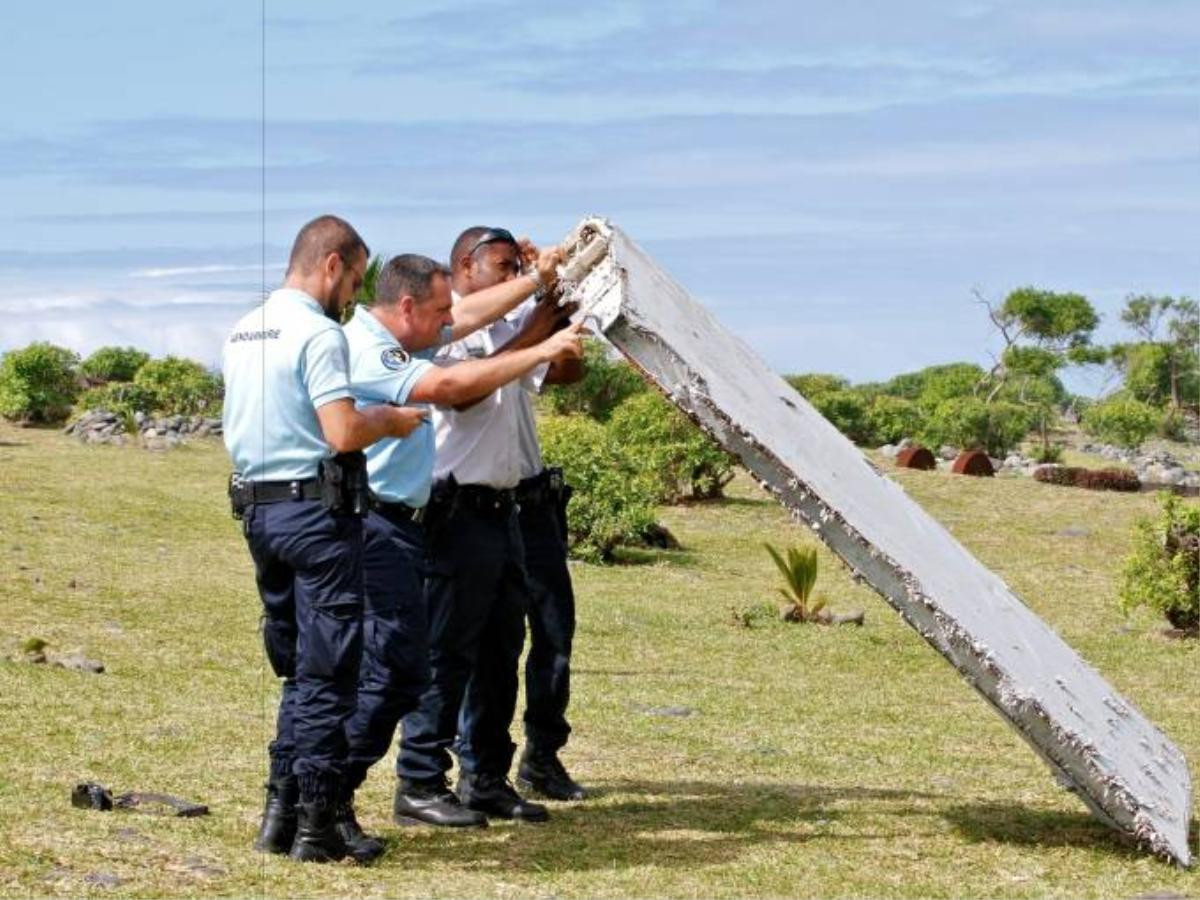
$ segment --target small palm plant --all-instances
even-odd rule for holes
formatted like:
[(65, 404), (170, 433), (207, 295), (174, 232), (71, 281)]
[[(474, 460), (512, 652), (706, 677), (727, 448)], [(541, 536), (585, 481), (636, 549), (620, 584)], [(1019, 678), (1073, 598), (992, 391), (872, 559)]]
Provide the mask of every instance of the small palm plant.
[(786, 557), (769, 544), (763, 544), (784, 577), (786, 588), (778, 589), (788, 603), (782, 614), (786, 621), (804, 622), (817, 621), (824, 622), (828, 620), (828, 614), (823, 612), (827, 601), (822, 597), (813, 597), (813, 591), (818, 573), (818, 559), (816, 547), (805, 548), (793, 547), (788, 549)]

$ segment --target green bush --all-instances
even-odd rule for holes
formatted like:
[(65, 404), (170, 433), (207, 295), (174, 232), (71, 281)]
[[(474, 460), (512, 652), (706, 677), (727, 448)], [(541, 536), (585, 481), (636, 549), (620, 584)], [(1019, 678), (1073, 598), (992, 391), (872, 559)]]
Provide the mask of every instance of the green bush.
[(1068, 410), (1073, 411), (1077, 419), (1081, 419), (1087, 410), (1094, 406), (1096, 401), (1092, 398), (1083, 395), (1073, 394), (1069, 394), (1064, 403), (1064, 410)]
[(1200, 506), (1185, 504), (1177, 496), (1163, 493), (1161, 512), (1157, 520), (1143, 519), (1136, 524), (1132, 551), (1125, 564), (1119, 605), (1126, 612), (1143, 605), (1164, 614), (1177, 629), (1196, 629), (1200, 624)]
[(1124, 390), (1135, 399), (1156, 406), (1172, 403), (1176, 396), (1183, 405), (1194, 405), (1200, 395), (1200, 365), (1193, 345), (1190, 351), (1171, 343), (1141, 342), (1113, 346), (1112, 360), (1124, 376)]
[(1061, 444), (1049, 444), (1044, 446), (1039, 445), (1033, 449), (1032, 456), (1035, 461), (1040, 464), (1056, 464), (1061, 463), (1064, 453), (1065, 445)]
[(923, 416), (917, 404), (910, 400), (880, 393), (871, 400), (866, 412), (866, 427), (869, 444), (876, 446), (887, 444), (894, 444), (904, 438), (912, 436), (920, 432), (923, 424)]
[(84, 391), (79, 397), (75, 406), (76, 411), (81, 413), (90, 410), (104, 410), (118, 415), (126, 420), (126, 425), (129, 430), (134, 430), (134, 413), (139, 412), (149, 413), (154, 410), (156, 401), (155, 394), (145, 387), (134, 383), (114, 382)]
[(925, 407), (932, 408), (945, 400), (974, 397), (974, 391), (986, 374), (982, 368), (975, 364), (967, 363), (952, 363), (928, 367), (923, 372), (923, 382), (917, 400)]
[(572, 556), (593, 561), (609, 560), (616, 546), (640, 543), (644, 534), (655, 524), (656, 485), (646, 475), (641, 465), (613, 436), (605, 426), (585, 416), (545, 416), (538, 427), (546, 463), (563, 467), (566, 480), (575, 490), (568, 506), (568, 535)]
[(133, 383), (147, 392), (153, 399), (153, 412), (168, 415), (216, 415), (220, 408), (223, 391), (221, 379), (210, 373), (198, 362), (171, 356), (146, 362), (138, 371)]
[(810, 401), (840, 432), (852, 441), (859, 443), (867, 442), (869, 437), (868, 422), (868, 403), (862, 396), (853, 390), (839, 390), (815, 395)]
[(944, 400), (937, 404), (926, 421), (920, 437), (929, 446), (951, 445), (963, 449), (983, 449), (992, 457), (1003, 457), (1022, 440), (1032, 426), (1033, 416), (1030, 410), (1014, 404), (1000, 401), (989, 404), (975, 397), (958, 397)]
[(1180, 441), (1187, 441), (1187, 419), (1178, 410), (1168, 409), (1163, 413), (1157, 428), (1158, 435), (1169, 440)]
[(891, 379), (882, 386), (883, 393), (920, 402), (927, 406), (935, 406), (938, 402), (955, 397), (972, 395), (975, 388), (985, 376), (984, 370), (974, 363), (959, 362), (932, 366), (915, 372), (901, 374)]
[(542, 394), (554, 413), (561, 415), (583, 413), (599, 421), (607, 421), (615, 408), (628, 397), (647, 390), (646, 383), (630, 364), (622, 360), (609, 359), (607, 346), (598, 340), (588, 340), (585, 345), (584, 374), (580, 382), (568, 385), (549, 385)]
[(848, 380), (839, 376), (823, 373), (806, 373), (800, 374), (785, 375), (784, 379), (799, 393), (811, 402), (819, 395), (836, 391), (843, 391), (851, 388)]
[(808, 373), (784, 376), (785, 380), (808, 401), (844, 435), (856, 443), (866, 443), (874, 441), (874, 434), (869, 421), (869, 407), (874, 396), (851, 386), (846, 379), (836, 375), (821, 373)]
[(674, 503), (687, 495), (698, 500), (721, 497), (723, 488), (733, 477), (735, 460), (656, 391), (646, 391), (628, 398), (615, 409), (608, 425), (613, 438), (629, 454), (636, 458), (649, 479), (656, 484), (659, 502)]
[(46, 342), (36, 342), (22, 349), (6, 352), (0, 360), (0, 416), (23, 424), (60, 422), (66, 418), (80, 390), (77, 372), (79, 357), (73, 352)]
[(107, 382), (131, 382), (138, 371), (150, 358), (149, 354), (132, 347), (104, 347), (97, 350), (83, 361), (81, 369), (84, 375), (91, 379)]
[(1136, 448), (1157, 429), (1162, 413), (1149, 405), (1128, 397), (1116, 397), (1096, 404), (1087, 409), (1082, 418), (1083, 429), (1102, 440), (1128, 448)]

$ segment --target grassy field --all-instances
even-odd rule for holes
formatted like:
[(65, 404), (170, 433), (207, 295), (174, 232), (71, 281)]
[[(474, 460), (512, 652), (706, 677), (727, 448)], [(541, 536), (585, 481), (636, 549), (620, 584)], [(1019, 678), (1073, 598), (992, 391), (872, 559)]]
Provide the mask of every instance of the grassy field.
[[(53, 432), (0, 427), (0, 638), (5, 652), (33, 636), (103, 661), (107, 673), (94, 675), (20, 662), (0, 662), (0, 894), (7, 896), (663, 896), (1078, 897), (1200, 894), (1200, 867), (1187, 873), (1139, 852), (1094, 820), (960, 677), (877, 597), (852, 582), (823, 550), (821, 583), (837, 611), (866, 610), (865, 628), (788, 625), (755, 611), (773, 602), (776, 575), (760, 544), (805, 541), (805, 533), (744, 477), (723, 503), (665, 509), (662, 518), (684, 545), (683, 551), (640, 554), (627, 566), (574, 568), (580, 608), (568, 766), (597, 796), (581, 805), (555, 804), (547, 826), (502, 825), (466, 834), (390, 826), (391, 760), (374, 771), (360, 798), (360, 819), (389, 840), (389, 854), (373, 868), (298, 866), (251, 853), (277, 688), (262, 658), (250, 561), (223, 495), (227, 458), (218, 443), (199, 443), (166, 454), (79, 445)], [(1193, 764), (1200, 760), (1200, 644), (1167, 639), (1149, 614), (1125, 621), (1115, 609), (1116, 586), (1133, 519), (1154, 509), (1154, 497), (1090, 493), (1013, 478), (963, 479), (940, 473), (899, 472), (907, 489), (1180, 745)], [(82, 780), (99, 780), (115, 790), (164, 791), (210, 804), (213, 815), (198, 820), (78, 811), (69, 806), (70, 787)]]

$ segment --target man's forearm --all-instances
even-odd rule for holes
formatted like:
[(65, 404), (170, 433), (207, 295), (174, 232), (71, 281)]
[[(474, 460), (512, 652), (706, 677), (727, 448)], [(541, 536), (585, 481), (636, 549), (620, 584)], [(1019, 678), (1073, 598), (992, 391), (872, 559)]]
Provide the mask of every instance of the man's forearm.
[(349, 430), (351, 437), (349, 443), (355, 445), (346, 447), (345, 450), (361, 450), (373, 444), (390, 433), (389, 418), (391, 414), (388, 406), (383, 405), (355, 409), (353, 416), (348, 420), (350, 424)]
[(547, 361), (545, 351), (537, 346), (494, 355), (486, 359), (463, 361), (447, 367), (433, 369), (415, 386), (409, 398), (411, 402), (426, 402), (441, 406), (460, 408), (472, 405), (507, 383), (523, 376), (543, 362)]
[(343, 399), (321, 407), (316, 411), (326, 443), (337, 453), (350, 452), (363, 449), (389, 434), (392, 414), (389, 407), (381, 405), (356, 410), (352, 400)]
[(533, 294), (539, 283), (531, 276), (523, 275), (518, 277), (463, 297), (454, 305), (453, 312), (452, 338), (457, 340), (501, 318)]

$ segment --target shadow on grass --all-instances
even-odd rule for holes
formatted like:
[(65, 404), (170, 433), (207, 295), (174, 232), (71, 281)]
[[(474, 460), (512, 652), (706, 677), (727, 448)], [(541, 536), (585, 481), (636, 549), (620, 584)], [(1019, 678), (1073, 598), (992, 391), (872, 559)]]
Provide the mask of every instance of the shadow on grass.
[(4, 440), (0, 440), (0, 447), (23, 447), (28, 446), (28, 442), (10, 441)]
[[(686, 868), (716, 865), (732, 861), (754, 847), (776, 844), (793, 845), (815, 840), (840, 841), (911, 838), (913, 817), (937, 814), (929, 802), (935, 795), (890, 789), (821, 787), (805, 785), (727, 785), (693, 781), (666, 782), (616, 781), (592, 785), (594, 799), (578, 804), (551, 804), (551, 821), (544, 825), (524, 825), (452, 832), (422, 827), (388, 834), (389, 852), (380, 865), (419, 869), (469, 861), (478, 866), (530, 872), (573, 871), (639, 865)], [(877, 826), (869, 833), (838, 826), (846, 814), (843, 803), (853, 804), (856, 816), (868, 815)]]
[(692, 551), (685, 549), (671, 549), (632, 547), (618, 547), (614, 549), (611, 564), (618, 566), (642, 566), (663, 563), (671, 565), (686, 567), (694, 567), (699, 563), (700, 559), (699, 555)]
[(955, 805), (942, 810), (942, 814), (963, 837), (971, 842), (1012, 844), (1021, 846), (1094, 848), (1133, 860), (1145, 855), (1132, 838), (1108, 827), (1086, 812), (1034, 809), (1016, 804), (1000, 803), (981, 803), (969, 805)]
[(675, 505), (692, 508), (710, 506), (717, 508), (723, 507), (772, 508), (778, 507), (778, 501), (768, 497), (757, 498), (751, 497), (724, 497), (715, 499), (697, 500), (685, 500)]

